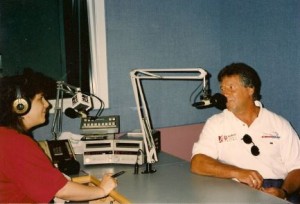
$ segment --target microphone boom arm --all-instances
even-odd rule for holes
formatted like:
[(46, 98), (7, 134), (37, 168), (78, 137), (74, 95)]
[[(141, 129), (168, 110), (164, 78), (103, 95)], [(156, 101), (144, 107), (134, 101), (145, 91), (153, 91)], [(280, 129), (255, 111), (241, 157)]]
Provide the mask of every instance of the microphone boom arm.
[(207, 84), (206, 80), (207, 73), (204, 69), (200, 68), (176, 68), (172, 69), (135, 69), (130, 72), (131, 81), (133, 89), (139, 120), (145, 148), (147, 160), (147, 164), (151, 164), (157, 162), (158, 162), (157, 154), (154, 143), (152, 134), (153, 128), (151, 124), (148, 109), (143, 90), (141, 81), (143, 80), (203, 80), (203, 88), (205, 89), (206, 84)]
[(64, 93), (71, 94), (69, 95), (74, 95), (79, 92), (81, 92), (81, 89), (79, 88), (66, 83), (63, 81), (57, 81), (57, 89), (55, 105), (54, 112), (54, 116), (51, 129), (52, 136), (57, 140), (57, 139), (60, 135), (62, 131), (62, 121), (63, 103)]

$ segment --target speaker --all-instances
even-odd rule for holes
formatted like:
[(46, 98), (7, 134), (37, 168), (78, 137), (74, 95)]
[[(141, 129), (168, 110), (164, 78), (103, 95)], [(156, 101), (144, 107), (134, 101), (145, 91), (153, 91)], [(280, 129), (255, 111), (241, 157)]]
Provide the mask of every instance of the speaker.
[(23, 115), (29, 112), (30, 108), (30, 101), (22, 97), (22, 96), (21, 92), (20, 87), (17, 86), (16, 89), (16, 98), (13, 102), (13, 110), (16, 114), (21, 115)]

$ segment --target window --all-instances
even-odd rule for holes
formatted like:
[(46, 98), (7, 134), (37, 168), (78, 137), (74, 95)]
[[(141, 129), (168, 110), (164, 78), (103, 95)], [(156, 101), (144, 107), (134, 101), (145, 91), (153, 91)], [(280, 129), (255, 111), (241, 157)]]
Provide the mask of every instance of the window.
[[(65, 30), (64, 34), (65, 38), (66, 60), (67, 79), (66, 83), (81, 88), (82, 91), (92, 93), (100, 98), (105, 103), (105, 107), (109, 108), (108, 91), (106, 43), (105, 11), (104, 0), (78, 0), (76, 1), (64, 1), (63, 5), (64, 15), (64, 26)], [(64, 107), (69, 107), (71, 103), (70, 99), (66, 99)], [(100, 107), (99, 101), (94, 99), (94, 108)], [(54, 100), (50, 102), (54, 105)]]
[(90, 77), (91, 87), (95, 95), (99, 96), (104, 102), (106, 108), (109, 107), (108, 88), (107, 62), (106, 41), (106, 37), (105, 14), (105, 9), (104, 0), (87, 0), (88, 8), (89, 24), (90, 32), (91, 58), (91, 73)]

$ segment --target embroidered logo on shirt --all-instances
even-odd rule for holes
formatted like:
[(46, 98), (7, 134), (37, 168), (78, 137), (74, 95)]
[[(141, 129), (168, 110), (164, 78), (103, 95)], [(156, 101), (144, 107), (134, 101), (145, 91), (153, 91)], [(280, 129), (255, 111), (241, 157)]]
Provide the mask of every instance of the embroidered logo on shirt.
[(236, 135), (237, 134), (232, 134), (230, 135), (224, 135), (218, 136), (219, 143), (227, 142), (231, 142), (237, 140)]
[(277, 132), (273, 132), (271, 133), (263, 133), (265, 134), (260, 137), (262, 138), (277, 139), (280, 139), (280, 137)]

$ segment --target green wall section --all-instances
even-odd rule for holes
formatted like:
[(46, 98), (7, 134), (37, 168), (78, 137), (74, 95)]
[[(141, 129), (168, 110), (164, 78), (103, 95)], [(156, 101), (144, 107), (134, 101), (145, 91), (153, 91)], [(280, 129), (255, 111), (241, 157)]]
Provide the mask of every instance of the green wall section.
[(63, 34), (61, 16), (62, 15), (59, 0), (1, 0), (0, 4), (1, 10), (1, 39), (0, 51), (2, 55), (2, 63), (4, 75), (10, 75), (22, 72), (24, 67), (30, 67), (35, 70), (41, 70), (48, 75), (57, 79), (63, 79), (65, 71), (64, 64), (64, 51)]

